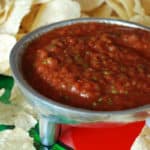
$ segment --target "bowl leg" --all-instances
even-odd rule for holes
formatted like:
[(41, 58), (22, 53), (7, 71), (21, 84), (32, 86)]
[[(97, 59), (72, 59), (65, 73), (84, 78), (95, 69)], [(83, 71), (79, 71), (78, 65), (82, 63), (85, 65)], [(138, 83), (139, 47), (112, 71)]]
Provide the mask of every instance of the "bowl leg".
[(51, 117), (40, 116), (40, 125), (39, 123), (40, 136), (42, 145), (47, 146), (53, 146), (51, 145), (55, 144), (56, 141), (58, 137), (59, 133), (59, 125), (54, 122), (53, 119), (49, 118)]

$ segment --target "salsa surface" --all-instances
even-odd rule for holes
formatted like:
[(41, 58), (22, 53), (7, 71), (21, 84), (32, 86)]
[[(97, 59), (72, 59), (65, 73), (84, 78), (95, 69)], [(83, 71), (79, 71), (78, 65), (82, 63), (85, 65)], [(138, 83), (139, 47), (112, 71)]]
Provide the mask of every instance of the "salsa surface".
[(81, 108), (89, 109), (93, 110), (110, 111), (120, 110), (132, 108), (150, 103), (150, 32), (121, 26), (96, 23), (81, 23), (55, 29), (33, 41), (26, 49), (22, 59), (22, 68), (24, 77), (34, 89), (49, 98), (61, 103)]

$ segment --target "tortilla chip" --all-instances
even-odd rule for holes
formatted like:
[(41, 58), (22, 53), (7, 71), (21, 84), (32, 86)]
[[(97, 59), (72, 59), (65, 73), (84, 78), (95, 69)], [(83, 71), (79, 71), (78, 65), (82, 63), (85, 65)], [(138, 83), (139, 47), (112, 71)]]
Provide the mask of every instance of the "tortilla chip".
[(37, 119), (37, 113), (33, 107), (28, 103), (26, 99), (22, 94), (18, 88), (16, 84), (15, 84), (11, 94), (11, 98), (10, 99), (12, 103), (13, 104), (18, 107), (20, 108), (32, 116)]
[(142, 129), (142, 130), (140, 134), (136, 139), (131, 147), (131, 150), (149, 150), (150, 148), (150, 128), (146, 126)]
[(18, 33), (16, 36), (17, 41), (18, 41), (26, 35), (26, 32), (22, 33)]
[(150, 15), (150, 0), (141, 0), (141, 3), (144, 9), (146, 14), (149, 15)]
[(13, 34), (15, 35), (18, 31), (22, 20), (25, 15), (28, 14), (32, 5), (32, 0), (15, 0), (14, 3), (13, 7), (10, 13), (10, 14), (7, 19), (5, 23), (4, 21), (4, 23), (0, 25), (0, 33), (4, 33)]
[(23, 112), (17, 113), (19, 114), (15, 117), (14, 124), (15, 126), (23, 129), (27, 131), (28, 131), (33, 127), (36, 125), (37, 121), (33, 116), (27, 113), (22, 111)]
[(11, 50), (14, 45), (15, 45), (16, 41), (15, 37), (7, 34), (0, 34), (0, 73), (3, 74), (1, 73), (5, 74), (6, 72), (7, 70), (8, 72), (9, 66), (9, 55)]
[(134, 0), (135, 3), (134, 10), (135, 13), (141, 15), (145, 15), (145, 11), (140, 0)]
[(68, 0), (54, 0), (42, 5), (37, 15), (31, 28), (31, 30), (33, 30), (39, 27), (52, 23), (64, 20), (76, 18), (80, 17), (80, 5), (76, 1)]
[(4, 23), (6, 20), (10, 10), (14, 2), (14, 0), (1, 0), (0, 3), (0, 24)]
[(110, 18), (112, 13), (112, 9), (113, 8), (109, 7), (106, 3), (96, 9), (91, 13), (93, 17), (99, 17), (106, 18)]
[(104, 0), (91, 0), (93, 1), (89, 0), (75, 0), (80, 3), (81, 9), (83, 11), (89, 12), (90, 11), (95, 10), (93, 9), (97, 8), (103, 4)]
[(79, 17), (84, 18), (89, 18), (90, 16), (89, 15), (85, 13), (81, 13), (81, 16)]
[(108, 6), (112, 8), (112, 9), (117, 15), (118, 16), (122, 19), (126, 19), (127, 21), (128, 17), (128, 16), (123, 6), (119, 4), (120, 3), (115, 0), (108, 0), (105, 2), (109, 5)]
[(130, 18), (130, 21), (141, 24), (142, 25), (148, 26), (149, 28), (150, 24), (150, 16), (142, 15), (135, 15), (134, 17)]
[[(31, 27), (33, 23), (33, 21), (35, 18), (41, 7), (41, 5), (37, 4), (39, 5), (33, 5), (29, 14), (26, 15), (23, 19), (20, 27), (19, 34), (24, 34), (29, 32)], [(18, 38), (18, 33), (17, 36)]]
[(34, 127), (37, 122), (35, 118), (24, 110), (23, 109), (23, 108), (13, 105), (8, 105), (1, 103), (0, 104), (0, 124), (9, 125), (16, 125), (14, 126), (22, 128), (27, 131), (31, 128)]
[(11, 130), (7, 130), (0, 132), (0, 150), (36, 150), (34, 146), (33, 145), (33, 140), (29, 135), (29, 134), (22, 129), (18, 128)]
[(33, 0), (33, 4), (38, 4), (50, 2), (52, 0)]
[(128, 16), (128, 18), (132, 17), (134, 14), (134, 10), (133, 12), (134, 6), (134, 1), (132, 0), (118, 0), (120, 3), (124, 8)]

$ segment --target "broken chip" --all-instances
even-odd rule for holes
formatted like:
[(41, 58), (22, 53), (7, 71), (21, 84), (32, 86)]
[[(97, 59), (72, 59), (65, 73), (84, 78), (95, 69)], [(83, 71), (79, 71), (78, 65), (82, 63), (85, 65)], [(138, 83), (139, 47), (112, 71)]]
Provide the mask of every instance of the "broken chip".
[(7, 130), (0, 132), (0, 150), (36, 150), (34, 146), (33, 145), (33, 140), (29, 135), (29, 133), (24, 131), (24, 130), (20, 128), (16, 128), (12, 130)]
[(68, 19), (71, 19), (80, 17), (80, 6), (78, 2), (70, 0), (54, 0), (42, 5), (35, 19), (31, 28), (31, 30), (33, 30), (39, 27), (52, 23)]
[(2, 24), (0, 26), (0, 33), (4, 33), (16, 35), (19, 30), (20, 25), (22, 20), (24, 16), (28, 14), (30, 11), (30, 9), (32, 5), (32, 0), (15, 0), (12, 8), (10, 14), (9, 12), (9, 16), (7, 16), (7, 20)]
[(139, 135), (135, 140), (131, 147), (131, 150), (149, 150), (150, 146), (150, 128), (148, 126), (144, 126), (140, 134)]
[(89, 12), (90, 11), (94, 10), (94, 9), (99, 7), (100, 6), (104, 3), (104, 0), (91, 0), (93, 1), (89, 0), (75, 0), (80, 3), (81, 9), (83, 11)]
[(1, 73), (5, 74), (5, 73), (9, 68), (9, 55), (12, 48), (15, 44), (16, 42), (16, 40), (14, 36), (6, 34), (0, 34), (0, 42), (1, 40), (0, 45), (0, 73), (3, 74)]

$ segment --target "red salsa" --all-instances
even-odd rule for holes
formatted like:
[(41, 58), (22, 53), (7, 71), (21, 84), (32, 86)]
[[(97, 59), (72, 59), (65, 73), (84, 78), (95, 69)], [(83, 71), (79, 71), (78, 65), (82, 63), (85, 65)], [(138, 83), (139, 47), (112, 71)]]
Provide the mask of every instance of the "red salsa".
[(32, 87), (45, 96), (61, 103), (80, 108), (83, 108), (93, 110), (109, 111), (122, 110), (141, 106), (146, 104), (150, 104), (150, 32), (139, 29), (130, 28), (121, 26), (96, 23), (80, 23), (55, 29), (43, 35), (31, 43), (26, 49), (23, 55), (22, 62), (22, 68), (24, 77)]

